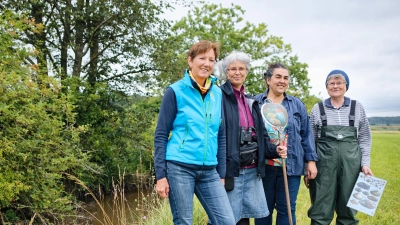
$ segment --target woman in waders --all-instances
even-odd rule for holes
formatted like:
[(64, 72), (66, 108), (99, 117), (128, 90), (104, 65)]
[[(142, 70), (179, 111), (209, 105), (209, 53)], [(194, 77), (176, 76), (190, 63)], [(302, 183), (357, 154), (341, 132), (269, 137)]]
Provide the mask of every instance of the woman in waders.
[(310, 119), (312, 128), (316, 142), (316, 147), (319, 159), (317, 163), (318, 174), (314, 180), (308, 180), (305, 176), (305, 185), (309, 187), (311, 200), (312, 204), (307, 214), (311, 219), (311, 224), (324, 224), (329, 225), (334, 217), (334, 211), (337, 211), (336, 224), (350, 225), (357, 224), (359, 219), (355, 218), (356, 211), (346, 206), (358, 176), (360, 170), (366, 175), (373, 176), (370, 166), (371, 132), (369, 123), (363, 107), (361, 103), (344, 96), (349, 87), (349, 79), (346, 73), (340, 70), (334, 70), (328, 74), (326, 81), (326, 87), (330, 97), (323, 102), (315, 104), (310, 115)]

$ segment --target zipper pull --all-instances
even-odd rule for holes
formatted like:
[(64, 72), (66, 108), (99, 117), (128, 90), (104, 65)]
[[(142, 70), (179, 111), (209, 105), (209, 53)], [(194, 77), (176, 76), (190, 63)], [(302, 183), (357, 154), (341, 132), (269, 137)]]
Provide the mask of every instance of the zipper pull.
[(184, 139), (181, 143), (180, 149), (181, 148), (182, 149), (184, 145), (185, 140)]

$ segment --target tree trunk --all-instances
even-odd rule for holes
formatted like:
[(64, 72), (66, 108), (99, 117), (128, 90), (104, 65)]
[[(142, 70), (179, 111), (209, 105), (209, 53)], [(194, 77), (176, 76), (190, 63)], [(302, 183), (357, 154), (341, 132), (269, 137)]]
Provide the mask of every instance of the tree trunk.
[[(46, 46), (46, 31), (44, 31), (39, 33), (35, 33), (34, 36), (31, 36), (29, 41), (32, 43), (29, 43), (33, 45), (39, 50), (40, 54), (36, 57), (37, 62), (36, 62), (39, 69), (41, 69), (44, 67), (45, 72), (47, 69), (47, 59), (48, 49)], [(32, 16), (35, 20), (35, 23), (38, 24), (43, 23), (43, 10), (44, 6), (43, 3), (38, 2), (36, 3), (32, 3), (32, 7), (31, 10)]]
[[(75, 54), (73, 69), (72, 74), (73, 77), (80, 77), (80, 76), (82, 69), (82, 61), (84, 54), (84, 33), (86, 25), (86, 22), (90, 16), (91, 15), (85, 15), (85, 17), (76, 17), (75, 38), (75, 45), (73, 49)], [(77, 12), (79, 12), (83, 15), (84, 9), (84, 0), (78, 0), (77, 3)], [(87, 1), (87, 6), (89, 3), (89, 1)]]
[(66, 0), (66, 5), (64, 13), (64, 31), (62, 39), (60, 45), (61, 43), (61, 50), (60, 63), (62, 71), (61, 74), (61, 79), (64, 80), (67, 78), (68, 64), (68, 48), (70, 43), (71, 27), (71, 11), (72, 9), (70, 0)]

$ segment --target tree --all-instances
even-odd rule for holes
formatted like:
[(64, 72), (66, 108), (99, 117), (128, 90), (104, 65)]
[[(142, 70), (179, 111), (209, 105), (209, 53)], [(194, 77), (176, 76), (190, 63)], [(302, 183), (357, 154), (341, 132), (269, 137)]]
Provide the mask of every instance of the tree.
[(61, 94), (61, 85), (58, 80), (43, 73), (38, 65), (27, 63), (40, 54), (36, 49), (14, 40), (27, 29), (37, 32), (41, 32), (42, 27), (29, 18), (17, 15), (5, 9), (0, 17), (0, 138), (0, 198), (0, 213), (2, 221), (13, 223), (17, 220), (27, 220), (36, 221), (41, 220), (43, 224), (51, 218), (63, 220), (62, 216), (67, 215), (74, 211), (73, 204), (77, 201), (65, 188), (66, 181), (64, 175), (66, 173), (78, 174), (86, 167), (93, 167), (97, 166), (88, 162), (87, 155), (79, 149), (79, 135), (85, 128), (75, 126), (74, 106), (69, 102), (69, 95)]
[(62, 80), (72, 77), (76, 77), (89, 82), (92, 85), (103, 82), (118, 84), (134, 84), (135, 74), (142, 73), (154, 69), (153, 64), (149, 60), (149, 56), (156, 45), (161, 41), (168, 26), (168, 22), (159, 16), (171, 7), (168, 1), (152, 1), (148, 0), (134, 1), (113, 0), (87, 1), (80, 0), (74, 1), (26, 1), (6, 0), (2, 3), (5, 8), (29, 15), (37, 24), (42, 24), (45, 32), (36, 32), (27, 29), (25, 35), (20, 37), (23, 42), (34, 46), (42, 52), (41, 57), (35, 58), (40, 62), (39, 66), (48, 67), (50, 74), (56, 71), (61, 73)]
[[(135, 93), (142, 94), (142, 90), (139, 86), (140, 74), (146, 74), (156, 69), (151, 56), (155, 48), (164, 39), (166, 31), (169, 27), (169, 22), (160, 17), (163, 12), (171, 7), (169, 1), (160, 1), (142, 0), (136, 1), (114, 0), (75, 0), (57, 1), (5, 0), (0, 4), (3, 8), (12, 9), (21, 14), (25, 14), (43, 28), (43, 32), (37, 32), (33, 29), (25, 29), (24, 34), (18, 37), (21, 42), (35, 47), (40, 53), (31, 58), (31, 64), (35, 64), (50, 76), (54, 76), (61, 81), (61, 93), (70, 95), (69, 101), (74, 105), (73, 111), (76, 115), (76, 127), (83, 126), (88, 130), (80, 134), (81, 142), (81, 147), (90, 157), (90, 161), (102, 166), (106, 170), (92, 169), (82, 174), (78, 177), (86, 182), (91, 189), (100, 184), (107, 190), (113, 176), (118, 174), (118, 166), (134, 170), (136, 166), (129, 157), (136, 155), (147, 142), (138, 142), (133, 144), (132, 134), (128, 132), (121, 132), (128, 126), (135, 126), (135, 123), (126, 123), (126, 118), (130, 118), (138, 113), (131, 110), (137, 102), (132, 102), (131, 95)], [(141, 130), (135, 130), (136, 134), (146, 133), (150, 126), (138, 126)]]
[(322, 100), (322, 99), (317, 97), (313, 95), (309, 95), (303, 98), (302, 99), (303, 102), (306, 106), (308, 114), (309, 113), (311, 112), (313, 106), (317, 103), (321, 102)]
[(265, 91), (265, 82), (263, 82), (263, 73), (270, 62), (280, 61), (288, 65), (291, 72), (293, 82), (291, 88), (295, 91), (303, 93), (307, 93), (309, 81), (307, 77), (307, 64), (298, 62), (298, 56), (291, 56), (292, 50), (290, 45), (284, 43), (281, 37), (274, 36), (269, 34), (267, 28), (267, 24), (261, 23), (256, 25), (248, 22), (244, 22), (242, 17), (245, 12), (240, 6), (232, 4), (230, 8), (225, 8), (221, 5), (211, 4), (205, 4), (200, 7), (196, 7), (188, 12), (188, 15), (175, 23), (171, 30), (171, 34), (157, 50), (154, 54), (155, 61), (162, 72), (151, 82), (156, 82), (161, 91), (169, 84), (181, 78), (183, 69), (187, 67), (186, 56), (187, 51), (194, 42), (203, 39), (221, 43), (221, 47), (220, 60), (233, 51), (242, 51), (247, 53), (252, 57), (253, 63), (253, 70), (249, 74), (246, 81), (247, 90), (252, 93), (259, 93)]

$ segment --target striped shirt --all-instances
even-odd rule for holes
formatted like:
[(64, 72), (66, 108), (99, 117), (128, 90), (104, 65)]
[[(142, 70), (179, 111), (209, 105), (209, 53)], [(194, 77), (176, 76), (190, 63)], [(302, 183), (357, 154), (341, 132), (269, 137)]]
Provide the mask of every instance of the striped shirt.
[[(362, 156), (361, 159), (361, 166), (366, 166), (370, 167), (370, 155), (372, 140), (370, 127), (364, 108), (361, 103), (357, 101), (355, 111), (355, 120), (354, 125), (357, 129), (357, 134), (360, 148)], [(334, 108), (331, 103), (329, 98), (324, 101), (324, 107), (327, 118), (327, 125), (349, 126), (349, 119), (350, 107), (351, 103), (350, 98), (346, 97), (343, 106), (339, 108)], [(315, 140), (321, 136), (321, 131), (322, 123), (318, 104), (315, 104), (312, 109), (310, 115), (310, 120)]]

